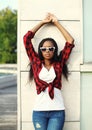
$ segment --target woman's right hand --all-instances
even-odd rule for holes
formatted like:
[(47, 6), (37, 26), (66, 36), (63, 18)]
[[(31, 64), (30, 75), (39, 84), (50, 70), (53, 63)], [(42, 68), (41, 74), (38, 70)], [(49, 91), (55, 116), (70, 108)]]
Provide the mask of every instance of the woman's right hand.
[(57, 21), (58, 23), (58, 21), (57, 17), (53, 14), (49, 13), (49, 15), (51, 19), (52, 23), (54, 23), (54, 25)]
[(55, 24), (58, 20), (56, 16), (54, 14), (48, 13), (46, 17), (44, 17), (46, 18), (42, 20), (43, 24), (50, 23), (54, 23)]
[(42, 19), (43, 24), (50, 23), (52, 22), (52, 19), (49, 12), (43, 20)]

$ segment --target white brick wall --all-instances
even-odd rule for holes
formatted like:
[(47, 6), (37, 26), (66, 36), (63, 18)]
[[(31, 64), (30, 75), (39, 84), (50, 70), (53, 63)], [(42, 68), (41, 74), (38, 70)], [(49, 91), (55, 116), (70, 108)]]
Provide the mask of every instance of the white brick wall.
[[(66, 120), (64, 128), (64, 130), (80, 130), (80, 63), (82, 63), (82, 16), (81, 18), (82, 10), (81, 12), (82, 8), (81, 0), (54, 0), (26, 0), (20, 0), (19, 4), (18, 31), (18, 76), (18, 126), (18, 130), (25, 130), (25, 129), (29, 130), (33, 130), (32, 117), (32, 109), (34, 104), (35, 96), (35, 86), (33, 81), (30, 85), (28, 83), (27, 85), (28, 76), (28, 72), (29, 68), (27, 66), (29, 62), (29, 60), (26, 54), (25, 49), (23, 43), (23, 37), (25, 33), (29, 30), (41, 20), (44, 16), (48, 12), (54, 13), (59, 19), (63, 26), (71, 33), (75, 40), (75, 47), (73, 51), (69, 60), (69, 69), (71, 72), (71, 74), (69, 78), (69, 82), (68, 82), (63, 79), (63, 86), (62, 90), (66, 108)], [(59, 48), (62, 48), (65, 42), (64, 38), (63, 37), (57, 28), (51, 25), (41, 28), (36, 34), (33, 41), (34, 43), (34, 47), (37, 49), (38, 44), (41, 39), (48, 36), (53, 37), (58, 43)]]

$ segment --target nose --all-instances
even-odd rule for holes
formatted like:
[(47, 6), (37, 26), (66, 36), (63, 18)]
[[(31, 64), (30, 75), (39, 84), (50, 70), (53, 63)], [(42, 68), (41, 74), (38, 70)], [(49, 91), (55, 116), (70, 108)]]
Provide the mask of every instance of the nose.
[(49, 52), (49, 49), (47, 47), (46, 52)]

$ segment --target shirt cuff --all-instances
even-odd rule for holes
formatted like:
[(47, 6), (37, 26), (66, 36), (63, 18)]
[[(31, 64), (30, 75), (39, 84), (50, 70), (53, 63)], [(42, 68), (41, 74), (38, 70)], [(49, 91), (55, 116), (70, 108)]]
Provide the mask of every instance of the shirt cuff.
[(72, 44), (68, 42), (66, 42), (66, 46), (69, 47), (73, 48), (74, 47), (76, 46), (72, 43)]
[(28, 37), (32, 39), (34, 37), (35, 33), (31, 31), (28, 31)]

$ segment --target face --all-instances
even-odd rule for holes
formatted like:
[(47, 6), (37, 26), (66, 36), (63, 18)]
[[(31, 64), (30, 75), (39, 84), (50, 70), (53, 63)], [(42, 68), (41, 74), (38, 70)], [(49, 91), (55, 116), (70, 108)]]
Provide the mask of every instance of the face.
[(43, 45), (40, 49), (41, 49), (42, 55), (44, 58), (45, 59), (49, 60), (52, 59), (53, 55), (54, 55), (55, 47), (54, 47), (52, 42), (50, 41), (45, 41)]

